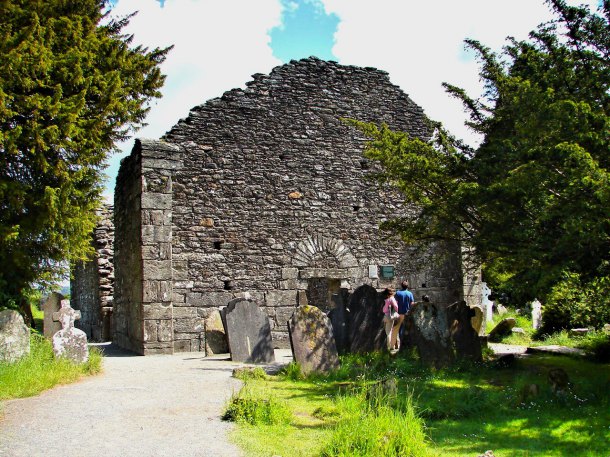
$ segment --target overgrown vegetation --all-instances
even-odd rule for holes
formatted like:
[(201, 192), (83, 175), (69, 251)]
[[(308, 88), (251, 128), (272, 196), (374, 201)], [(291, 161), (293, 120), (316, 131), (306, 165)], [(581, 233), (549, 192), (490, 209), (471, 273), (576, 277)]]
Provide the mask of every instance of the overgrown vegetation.
[[(478, 455), (489, 449), (504, 457), (531, 455), (542, 456), (590, 456), (605, 455), (610, 437), (610, 405), (607, 384), (610, 377), (610, 366), (595, 364), (585, 360), (554, 356), (546, 357), (537, 356), (515, 361), (511, 366), (499, 368), (491, 361), (475, 366), (434, 370), (422, 366), (414, 359), (400, 355), (394, 358), (378, 354), (342, 356), (342, 368), (327, 376), (314, 375), (295, 381), (295, 364), (281, 375), (247, 381), (248, 390), (263, 398), (273, 397), (291, 410), (290, 422), (273, 425), (240, 425), (232, 437), (252, 456), (286, 455), (297, 456), (420, 456), (429, 455), (452, 456)], [(565, 370), (570, 380), (569, 388), (559, 394), (553, 393), (548, 380), (549, 370), (558, 368)]]
[(73, 382), (84, 376), (95, 374), (101, 371), (102, 365), (102, 354), (100, 350), (94, 347), (89, 349), (89, 360), (84, 364), (75, 364), (65, 359), (55, 359), (51, 343), (39, 334), (31, 333), (31, 350), (29, 355), (12, 364), (0, 362), (0, 400), (33, 396), (38, 394), (57, 385)]

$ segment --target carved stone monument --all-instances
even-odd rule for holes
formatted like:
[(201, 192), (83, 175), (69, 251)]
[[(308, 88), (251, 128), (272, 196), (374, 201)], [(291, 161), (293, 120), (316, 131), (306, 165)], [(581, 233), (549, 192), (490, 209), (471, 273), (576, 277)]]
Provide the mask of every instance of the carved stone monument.
[(74, 327), (75, 320), (80, 319), (81, 315), (80, 311), (76, 311), (71, 308), (68, 300), (61, 300), (61, 307), (59, 311), (53, 314), (53, 320), (60, 322), (62, 329), (55, 333), (52, 340), (54, 353), (56, 358), (64, 357), (76, 363), (85, 363), (88, 359), (88, 353), (87, 338), (85, 332)]
[(237, 362), (258, 363), (270, 363), (275, 361), (269, 319), (267, 315), (254, 301), (243, 299), (236, 299), (228, 304), (222, 311), (228, 342), (232, 360)]
[(485, 333), (485, 329), (483, 325), (484, 321), (484, 314), (482, 309), (477, 306), (473, 306), (475, 307), (471, 307), (474, 314), (471, 319), (471, 325), (475, 331), (478, 335), (482, 335)]
[(43, 322), (43, 333), (45, 338), (52, 340), (54, 334), (61, 330), (61, 324), (53, 319), (53, 315), (61, 309), (61, 301), (65, 298), (61, 293), (53, 292), (48, 296), (43, 304), (44, 319)]
[(25, 324), (22, 316), (16, 310), (4, 310), (0, 312), (0, 361), (5, 362), (12, 363), (17, 361), (30, 352), (30, 333), (29, 329)]
[(300, 364), (302, 372), (306, 374), (312, 372), (326, 372), (339, 368), (339, 362), (337, 349), (330, 320), (319, 308), (313, 306), (305, 305), (297, 307), (292, 316), (288, 321), (288, 327), (293, 356), (295, 361)]
[(410, 341), (414, 343), (417, 348), (421, 361), (425, 364), (440, 367), (446, 366), (452, 363), (455, 357), (452, 345), (450, 330), (450, 324), (446, 306), (437, 303), (429, 302), (420, 302), (412, 306), (411, 310), (407, 317)]
[(383, 301), (380, 295), (372, 286), (364, 285), (357, 288), (351, 296), (349, 300), (347, 317), (348, 329), (348, 337), (350, 344), (350, 352), (355, 353), (359, 353), (370, 352), (376, 350), (380, 350), (385, 347), (386, 338), (383, 323), (383, 318), (382, 309)]
[(541, 308), (542, 306), (540, 302), (536, 299), (531, 303), (531, 309), (532, 327), (536, 330), (540, 328), (542, 324), (542, 312)]
[(477, 307), (469, 307), (465, 301), (459, 301), (449, 306), (447, 310), (449, 319), (450, 331), (451, 338), (455, 351), (456, 358), (461, 359), (468, 359), (478, 361), (482, 361), (482, 355), (481, 344), (478, 331), (472, 325), (472, 321), (476, 316), (478, 311), (482, 321), (482, 311)]

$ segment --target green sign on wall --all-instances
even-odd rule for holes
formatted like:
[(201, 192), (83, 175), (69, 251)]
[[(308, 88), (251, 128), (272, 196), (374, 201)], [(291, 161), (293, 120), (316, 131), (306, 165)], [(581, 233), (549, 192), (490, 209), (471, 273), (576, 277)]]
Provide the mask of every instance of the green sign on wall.
[(393, 279), (395, 276), (395, 267), (392, 265), (384, 265), (380, 267), (380, 274), (382, 279)]

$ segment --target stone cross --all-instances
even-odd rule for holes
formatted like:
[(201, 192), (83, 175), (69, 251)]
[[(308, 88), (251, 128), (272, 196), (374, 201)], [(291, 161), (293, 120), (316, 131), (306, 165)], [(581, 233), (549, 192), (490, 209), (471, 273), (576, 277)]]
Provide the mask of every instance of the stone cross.
[(53, 320), (61, 323), (62, 329), (55, 333), (52, 340), (54, 353), (56, 358), (65, 357), (76, 363), (85, 363), (88, 359), (88, 355), (87, 338), (85, 332), (74, 327), (74, 321), (81, 318), (81, 312), (77, 310), (72, 309), (68, 300), (61, 300), (61, 307), (59, 311), (53, 314)]

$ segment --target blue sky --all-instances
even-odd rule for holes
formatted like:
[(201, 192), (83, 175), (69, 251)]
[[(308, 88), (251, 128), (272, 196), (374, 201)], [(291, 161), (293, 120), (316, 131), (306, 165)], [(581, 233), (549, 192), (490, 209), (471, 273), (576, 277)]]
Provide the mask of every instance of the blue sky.
[[(431, 118), (442, 122), (455, 135), (474, 145), (480, 140), (464, 126), (465, 116), (461, 104), (445, 94), (440, 83), (448, 82), (464, 88), (473, 96), (478, 96), (482, 90), (478, 76), (478, 67), (473, 55), (464, 51), (463, 39), (473, 37), (495, 50), (500, 50), (508, 35), (523, 38), (537, 25), (551, 17), (543, 0), (440, 0), (429, 2), (417, 0), (115, 0), (114, 14), (123, 15), (139, 11), (126, 30), (134, 35), (134, 42), (149, 47), (175, 45), (162, 68), (167, 77), (162, 99), (154, 102), (147, 118), (148, 126), (135, 133), (136, 137), (159, 138), (192, 108), (233, 88), (244, 87), (254, 73), (269, 73), (274, 66), (311, 55), (349, 65), (376, 67), (388, 72), (393, 83), (401, 87)], [(105, 195), (111, 201), (120, 160), (128, 154), (133, 143), (132, 139), (118, 146), (121, 151), (112, 157), (109, 164)], [(585, 3), (596, 6), (598, 0), (567, 0), (573, 4)]]

